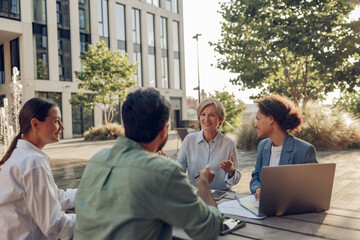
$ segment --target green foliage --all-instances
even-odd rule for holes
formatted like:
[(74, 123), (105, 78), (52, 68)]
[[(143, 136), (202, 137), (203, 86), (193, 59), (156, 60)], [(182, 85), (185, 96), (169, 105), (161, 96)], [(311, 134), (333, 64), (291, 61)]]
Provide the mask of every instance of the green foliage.
[(303, 110), (304, 117), (302, 129), (300, 132), (295, 133), (295, 136), (311, 143), (319, 150), (335, 150), (355, 148), (360, 148), (360, 120), (350, 113), (343, 110), (338, 107), (328, 107), (311, 102), (307, 103)]
[(240, 85), (244, 88), (254, 88), (259, 87), (263, 89), (262, 95), (275, 92), (290, 97), (297, 105), (302, 99), (305, 103), (311, 99), (324, 99), (327, 93), (339, 88), (345, 91), (352, 91), (357, 84), (360, 73), (359, 53), (360, 49), (360, 21), (347, 22), (350, 13), (355, 7), (354, 1), (325, 0), (321, 1), (257, 0), (231, 0), (221, 4), (221, 13), (224, 19), (222, 23), (222, 37), (217, 43), (210, 43), (221, 56), (218, 60), (217, 67), (238, 74), (236, 78), (229, 80), (236, 85)]
[(360, 94), (357, 92), (353, 92), (351, 93), (345, 93), (341, 94), (339, 98), (335, 99), (335, 106), (337, 106), (347, 111), (352, 113), (357, 116), (360, 116)]
[(263, 139), (258, 138), (257, 132), (255, 128), (254, 129), (255, 121), (255, 117), (253, 120), (248, 122), (242, 123), (242, 124), (237, 134), (237, 147), (244, 150), (256, 150), (258, 143)]
[[(92, 107), (97, 103), (103, 104), (105, 123), (111, 122), (114, 113), (113, 108), (114, 103), (120, 101), (124, 101), (127, 94), (127, 89), (134, 87), (136, 83), (133, 78), (136, 66), (129, 63), (127, 55), (123, 58), (120, 51), (113, 51), (107, 48), (105, 41), (99, 41), (96, 46), (96, 50), (92, 45), (88, 45), (89, 49), (85, 52), (85, 56), (82, 60), (83, 67), (83, 71), (75, 71), (76, 78), (80, 81), (78, 85), (79, 92), (70, 102), (72, 105), (86, 107), (90, 106)], [(88, 96), (83, 92), (86, 91), (93, 93)]]
[(228, 132), (232, 132), (240, 125), (240, 121), (242, 113), (243, 113), (246, 108), (244, 102), (235, 98), (235, 95), (228, 92), (224, 89), (221, 91), (215, 91), (214, 94), (209, 94), (209, 97), (217, 99), (224, 107), (226, 111), (226, 117), (225, 122), (221, 125), (220, 130), (223, 131)]
[[(317, 102), (310, 101), (305, 105), (303, 107), (303, 122), (301, 131), (292, 133), (293, 135), (314, 145), (317, 150), (336, 150), (360, 148), (360, 120), (350, 113), (349, 113), (338, 107), (329, 107), (315, 103)], [(238, 137), (238, 141), (237, 145), (242, 149), (247, 150), (256, 149), (258, 144), (261, 139), (257, 138), (257, 134), (254, 128), (255, 121), (249, 125), (245, 125), (239, 130)]]
[(124, 129), (120, 124), (116, 123), (106, 123), (108, 124), (101, 125), (94, 127), (92, 127), (88, 130), (84, 132), (84, 139), (85, 141), (102, 140), (108, 140), (115, 139), (120, 136), (124, 136)]

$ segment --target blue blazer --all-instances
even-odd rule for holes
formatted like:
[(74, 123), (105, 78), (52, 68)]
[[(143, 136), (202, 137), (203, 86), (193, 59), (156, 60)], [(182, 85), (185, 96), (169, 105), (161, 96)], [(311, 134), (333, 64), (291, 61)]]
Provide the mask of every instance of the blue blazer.
[[(316, 156), (316, 152), (314, 146), (300, 139), (288, 134), (286, 134), (281, 153), (280, 158), (279, 165), (301, 164), (306, 163), (318, 163)], [(257, 160), (255, 165), (255, 169), (252, 173), (252, 178), (250, 182), (250, 189), (252, 194), (254, 194), (256, 189), (261, 187), (261, 180), (262, 168), (265, 166), (269, 166), (271, 152), (272, 142), (270, 138), (268, 138), (261, 141), (258, 146), (257, 153)]]

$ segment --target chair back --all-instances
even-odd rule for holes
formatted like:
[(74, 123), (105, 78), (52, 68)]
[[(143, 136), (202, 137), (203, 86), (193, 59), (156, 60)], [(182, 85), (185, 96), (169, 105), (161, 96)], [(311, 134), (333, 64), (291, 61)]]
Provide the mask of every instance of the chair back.
[(177, 128), (175, 129), (178, 136), (181, 140), (182, 142), (188, 133), (186, 128)]

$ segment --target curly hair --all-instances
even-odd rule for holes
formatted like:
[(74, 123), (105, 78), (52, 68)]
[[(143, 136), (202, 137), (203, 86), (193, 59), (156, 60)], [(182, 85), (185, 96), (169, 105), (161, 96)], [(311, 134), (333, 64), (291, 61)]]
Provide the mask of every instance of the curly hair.
[(297, 107), (295, 105), (289, 98), (276, 94), (263, 97), (257, 100), (256, 103), (261, 113), (267, 116), (272, 116), (279, 125), (284, 132), (296, 130), (300, 130), (302, 122), (302, 115), (301, 110)]

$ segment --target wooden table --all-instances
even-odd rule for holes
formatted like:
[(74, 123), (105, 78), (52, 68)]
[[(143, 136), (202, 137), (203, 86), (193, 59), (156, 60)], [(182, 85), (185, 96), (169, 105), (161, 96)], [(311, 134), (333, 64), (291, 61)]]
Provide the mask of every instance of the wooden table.
[[(241, 219), (247, 222), (244, 227), (224, 236), (219, 236), (219, 239), (237, 240), (240, 239), (273, 239), (277, 240), (286, 239), (340, 239), (348, 240), (349, 239), (360, 240), (360, 211), (356, 211), (337, 208), (330, 208), (328, 211), (320, 213), (314, 213), (291, 215), (287, 215), (279, 217), (268, 217), (263, 220), (256, 220), (250, 219), (227, 215), (225, 216)], [(173, 233), (174, 236), (181, 239), (190, 239), (182, 229), (174, 228)], [(228, 194), (228, 197), (221, 201), (227, 201), (234, 199), (232, 194)], [(239, 198), (245, 195), (237, 194)]]

